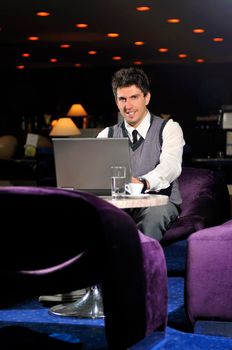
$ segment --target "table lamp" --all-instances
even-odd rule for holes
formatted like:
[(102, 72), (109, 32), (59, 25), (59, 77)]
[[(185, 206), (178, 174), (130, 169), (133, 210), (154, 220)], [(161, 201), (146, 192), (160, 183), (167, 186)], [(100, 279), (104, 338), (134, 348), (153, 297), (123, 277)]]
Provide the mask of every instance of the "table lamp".
[(83, 106), (80, 104), (73, 104), (69, 110), (67, 114), (68, 117), (81, 117), (83, 118), (83, 122), (82, 124), (83, 128), (86, 128), (87, 126), (87, 113)]
[(79, 129), (72, 120), (71, 118), (66, 117), (62, 117), (57, 120), (57, 121), (49, 134), (49, 136), (56, 137), (64, 137), (77, 136), (81, 134), (81, 133)]

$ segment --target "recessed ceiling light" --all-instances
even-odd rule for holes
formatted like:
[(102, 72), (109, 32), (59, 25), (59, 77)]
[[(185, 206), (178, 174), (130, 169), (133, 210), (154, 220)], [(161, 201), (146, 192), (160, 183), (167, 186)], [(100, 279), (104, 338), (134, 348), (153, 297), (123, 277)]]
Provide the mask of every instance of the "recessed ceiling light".
[(225, 40), (221, 37), (216, 37), (212, 39), (214, 42), (222, 42)]
[(187, 54), (182, 53), (177, 55), (179, 56), (177, 57), (182, 58), (187, 58)]
[(114, 56), (113, 55), (112, 60), (114, 60), (118, 61), (122, 59), (122, 57), (120, 56)]
[(201, 28), (195, 28), (194, 30), (193, 28), (193, 33), (197, 34), (201, 34), (205, 32), (205, 30)]
[(173, 24), (177, 23), (180, 23), (180, 19), (176, 18), (171, 18), (166, 20), (168, 21), (166, 22), (171, 23), (175, 23)]
[(133, 62), (135, 65), (142, 65), (142, 61), (138, 60)]
[(28, 53), (22, 53), (22, 57), (30, 57), (30, 54)]
[(27, 38), (27, 39), (31, 41), (35, 41), (39, 40), (39, 37), (37, 36), (31, 36)]
[(77, 67), (81, 67), (81, 63), (75, 63), (74, 66)]
[(206, 61), (204, 60), (205, 59), (200, 58), (196, 59), (196, 62), (199, 63), (204, 63)]
[(69, 48), (72, 46), (69, 44), (60, 44), (60, 48)]
[(49, 61), (53, 63), (57, 62), (58, 60), (55, 58), (51, 58)]
[(159, 48), (158, 51), (164, 53), (168, 52), (169, 51), (168, 48)]
[(152, 7), (146, 6), (139, 6), (135, 8), (137, 9), (136, 10), (140, 12), (146, 12), (152, 9), (150, 8)]
[(23, 65), (19, 65), (15, 67), (18, 69), (22, 69), (20, 70), (25, 69), (25, 66)]
[(97, 51), (92, 50), (88, 51), (89, 56), (90, 55), (93, 55), (97, 54)]
[(37, 12), (36, 15), (40, 17), (45, 17), (50, 16), (50, 13), (46, 11), (39, 11), (41, 12)]
[(119, 37), (119, 34), (117, 33), (108, 33), (106, 34), (107, 36), (108, 37), (112, 38)]
[(79, 23), (75, 25), (75, 27), (82, 28), (87, 28), (88, 26), (88, 24), (84, 23)]
[(134, 45), (139, 46), (145, 45), (144, 44), (144, 42), (142, 41), (138, 41), (134, 42)]

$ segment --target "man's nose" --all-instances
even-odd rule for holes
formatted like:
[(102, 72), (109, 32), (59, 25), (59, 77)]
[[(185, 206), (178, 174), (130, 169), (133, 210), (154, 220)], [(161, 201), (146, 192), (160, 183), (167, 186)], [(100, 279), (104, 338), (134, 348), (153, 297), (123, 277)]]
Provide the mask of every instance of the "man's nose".
[(127, 99), (125, 102), (125, 107), (127, 108), (131, 108), (132, 107), (132, 103), (131, 103), (130, 99)]

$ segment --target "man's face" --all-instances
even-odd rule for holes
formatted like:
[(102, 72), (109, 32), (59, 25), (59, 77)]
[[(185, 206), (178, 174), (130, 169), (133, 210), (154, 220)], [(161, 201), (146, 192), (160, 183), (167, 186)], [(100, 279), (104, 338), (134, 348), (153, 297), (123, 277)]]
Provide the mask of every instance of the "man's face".
[(135, 84), (129, 87), (117, 88), (117, 95), (115, 100), (118, 108), (122, 116), (131, 126), (136, 127), (138, 126), (145, 116), (147, 112), (146, 106), (147, 106), (150, 100), (150, 92), (145, 97), (143, 93)]

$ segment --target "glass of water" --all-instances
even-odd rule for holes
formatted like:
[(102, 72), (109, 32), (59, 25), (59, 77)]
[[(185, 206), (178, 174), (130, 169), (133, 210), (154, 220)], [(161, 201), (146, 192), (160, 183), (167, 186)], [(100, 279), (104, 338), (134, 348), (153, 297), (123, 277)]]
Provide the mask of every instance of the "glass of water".
[(121, 198), (126, 195), (125, 194), (126, 173), (126, 167), (124, 166), (112, 166), (111, 169), (111, 192), (112, 198), (118, 199), (116, 198)]

